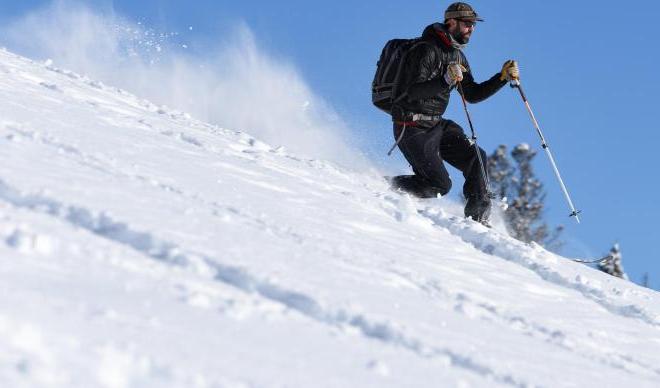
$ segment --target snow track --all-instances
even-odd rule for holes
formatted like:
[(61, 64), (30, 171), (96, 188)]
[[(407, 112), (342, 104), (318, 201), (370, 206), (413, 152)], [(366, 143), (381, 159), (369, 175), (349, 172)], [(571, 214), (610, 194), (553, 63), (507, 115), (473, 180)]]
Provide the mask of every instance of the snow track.
[(465, 369), (497, 382), (516, 387), (529, 386), (511, 375), (501, 375), (492, 369), (452, 350), (424, 346), (423, 341), (408, 337), (386, 322), (375, 322), (364, 316), (344, 311), (330, 311), (324, 308), (313, 298), (297, 291), (285, 289), (277, 285), (256, 278), (243, 269), (222, 264), (217, 260), (198, 253), (191, 252), (170, 242), (162, 241), (150, 234), (133, 230), (125, 223), (116, 221), (104, 214), (95, 214), (87, 209), (63, 204), (55, 200), (38, 195), (30, 194), (24, 195), (11, 188), (4, 182), (0, 181), (0, 198), (14, 206), (46, 214), (108, 240), (129, 247), (150, 258), (194, 270), (194, 272), (217, 280), (246, 292), (255, 293), (269, 300), (283, 305), (321, 323), (339, 327), (350, 326), (366, 337), (406, 349), (423, 358), (447, 360), (452, 366)]
[[(503, 236), (467, 220), (448, 215), (440, 209), (426, 208), (421, 214), (430, 218), (437, 225), (446, 229), (467, 243), (484, 252), (515, 263), (529, 269), (546, 281), (581, 292), (585, 297), (594, 301), (612, 313), (625, 317), (640, 320), (654, 327), (660, 327), (660, 316), (637, 304), (620, 305), (615, 299), (624, 291), (615, 287), (611, 289), (609, 293), (579, 274), (571, 279), (556, 268), (552, 268), (549, 264), (557, 263), (556, 257), (535, 244), (528, 245), (507, 236)], [(637, 303), (644, 303), (643, 299)]]
[[(584, 297), (594, 301), (613, 314), (647, 323), (656, 329), (660, 324), (660, 315), (652, 314), (648, 308), (643, 307), (650, 299), (639, 298), (634, 305), (630, 303), (623, 305), (617, 300), (624, 291), (615, 287), (607, 291), (602, 289), (600, 284), (594, 284), (582, 275), (577, 275), (574, 280), (569, 279), (560, 268), (552, 268), (552, 264), (558, 264), (557, 259), (536, 244), (525, 244), (502, 235), (473, 222), (449, 215), (438, 208), (426, 208), (419, 213), (429, 218), (438, 226), (444, 228), (464, 241), (487, 254), (518, 264), (532, 271), (545, 281), (580, 292)], [(593, 357), (588, 352), (567, 341), (565, 335), (560, 331), (547, 328), (532, 322), (520, 316), (510, 316), (506, 313), (499, 313), (496, 305), (480, 304), (481, 308), (506, 325), (515, 324), (532, 335), (536, 335), (565, 348), (582, 354), (587, 357)], [(609, 354), (604, 357), (598, 357), (600, 362), (625, 370), (628, 365), (644, 370), (652, 375), (660, 376), (660, 368), (647, 364), (628, 355)], [(564, 268), (570, 263), (562, 263)], [(634, 296), (644, 296), (643, 292)]]
[(419, 201), (390, 192), (377, 173), (350, 170), (328, 162), (301, 158), (242, 133), (202, 123), (181, 112), (162, 107), (71, 72), (0, 51), (0, 192), (0, 289), (6, 297), (0, 304), (0, 361), (9, 368), (0, 373), (2, 386), (346, 387), (455, 386), (657, 386), (660, 382), (660, 307), (656, 293), (610, 277), (456, 216), (456, 205), (445, 200)]

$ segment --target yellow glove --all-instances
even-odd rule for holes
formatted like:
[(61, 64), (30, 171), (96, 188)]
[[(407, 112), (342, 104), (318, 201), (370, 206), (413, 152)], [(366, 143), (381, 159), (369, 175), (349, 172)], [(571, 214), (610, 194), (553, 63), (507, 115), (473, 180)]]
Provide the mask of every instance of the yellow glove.
[(517, 62), (514, 60), (509, 60), (504, 63), (501, 71), (500, 80), (509, 82), (515, 80), (519, 80), (519, 68)]
[(461, 64), (456, 63), (452, 63), (448, 65), (447, 70), (444, 77), (447, 84), (451, 86), (463, 80), (463, 72), (467, 72), (467, 69)]

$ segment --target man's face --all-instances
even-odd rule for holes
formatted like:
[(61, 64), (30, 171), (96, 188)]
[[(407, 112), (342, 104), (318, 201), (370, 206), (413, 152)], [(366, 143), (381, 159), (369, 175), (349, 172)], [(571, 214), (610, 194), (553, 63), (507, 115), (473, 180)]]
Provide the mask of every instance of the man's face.
[(448, 29), (449, 33), (453, 36), (456, 41), (461, 44), (467, 44), (476, 26), (476, 21), (452, 19)]

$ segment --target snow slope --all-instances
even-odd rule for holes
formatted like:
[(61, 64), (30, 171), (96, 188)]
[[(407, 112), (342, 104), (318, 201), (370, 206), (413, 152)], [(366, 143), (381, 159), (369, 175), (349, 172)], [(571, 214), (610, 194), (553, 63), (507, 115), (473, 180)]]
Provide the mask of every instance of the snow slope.
[(0, 50), (0, 387), (531, 387), (651, 387), (660, 385), (660, 305), (657, 293), (611, 277), (455, 216), (455, 206), (442, 200), (418, 201), (391, 192), (377, 175), (349, 170), (320, 160), (306, 160), (240, 132), (218, 128), (67, 71)]

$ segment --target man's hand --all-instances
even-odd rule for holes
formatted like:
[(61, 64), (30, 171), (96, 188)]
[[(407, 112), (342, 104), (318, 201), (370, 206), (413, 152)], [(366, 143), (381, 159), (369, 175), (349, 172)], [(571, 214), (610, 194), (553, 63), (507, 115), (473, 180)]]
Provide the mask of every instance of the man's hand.
[(504, 63), (501, 71), (500, 80), (510, 82), (514, 80), (519, 80), (519, 68), (517, 62), (514, 60), (509, 60)]
[(463, 72), (466, 72), (467, 70), (463, 65), (456, 63), (452, 63), (448, 65), (447, 70), (444, 77), (447, 84), (451, 86), (463, 80)]

